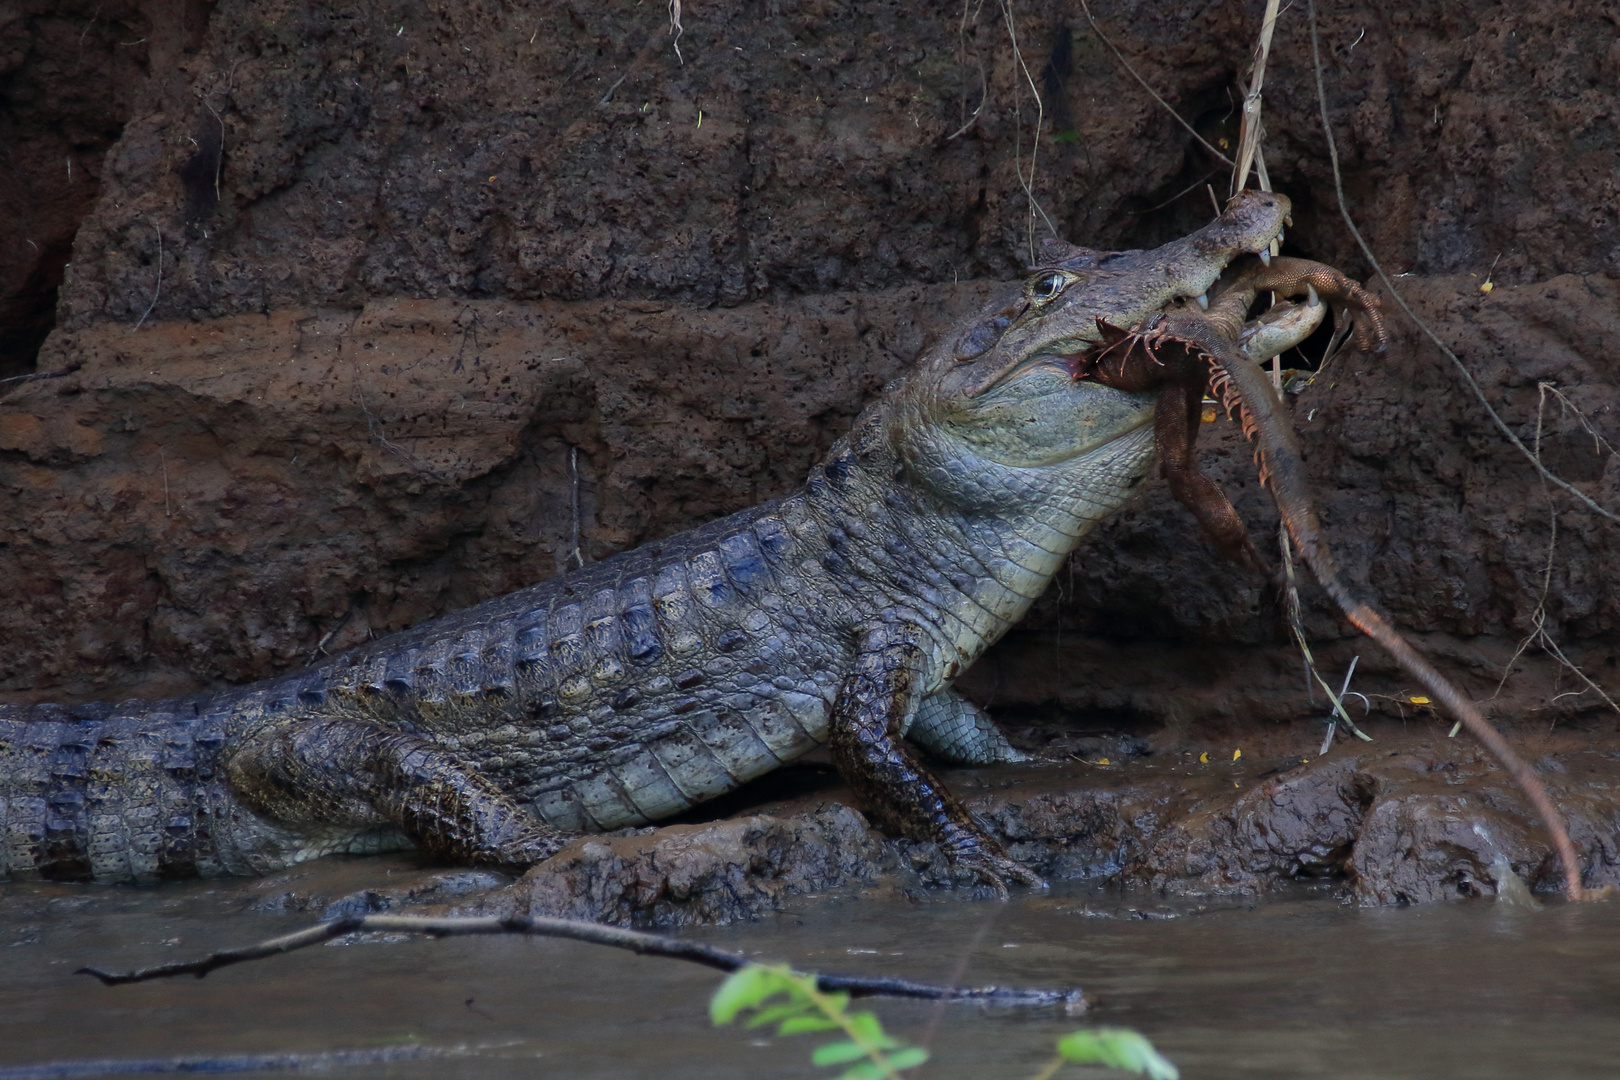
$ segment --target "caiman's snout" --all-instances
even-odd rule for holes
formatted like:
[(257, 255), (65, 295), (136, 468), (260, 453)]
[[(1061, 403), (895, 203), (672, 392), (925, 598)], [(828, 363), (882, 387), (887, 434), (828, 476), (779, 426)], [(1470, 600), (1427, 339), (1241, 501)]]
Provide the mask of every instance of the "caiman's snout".
[(1104, 339), (1101, 324), (1129, 330), (1157, 312), (1187, 304), (1209, 308), (1209, 292), (1232, 262), (1253, 253), (1268, 261), (1292, 208), (1286, 196), (1272, 192), (1244, 191), (1231, 198), (1215, 220), (1187, 236), (1154, 249), (1106, 252), (1054, 243), (1047, 250), (1050, 260), (1032, 268), (1020, 292), (999, 298), (955, 337), (949, 354), (952, 364), (975, 364), (957, 379), (953, 392), (965, 398), (974, 398), (1034, 367), (1062, 367), (1075, 379), (1088, 374), (1085, 356)]
[[(1291, 201), (1280, 193), (1245, 190), (1232, 197), (1217, 220), (1179, 242), (1165, 246), (1171, 249), (1183, 244), (1190, 247), (1188, 269), (1203, 276), (1213, 272), (1204, 288), (1186, 295), (1202, 309), (1208, 309), (1208, 289), (1232, 261), (1246, 254), (1255, 254), (1267, 265), (1284, 237), (1284, 226), (1291, 223)], [(1194, 264), (1201, 260), (1206, 264), (1195, 271)]]

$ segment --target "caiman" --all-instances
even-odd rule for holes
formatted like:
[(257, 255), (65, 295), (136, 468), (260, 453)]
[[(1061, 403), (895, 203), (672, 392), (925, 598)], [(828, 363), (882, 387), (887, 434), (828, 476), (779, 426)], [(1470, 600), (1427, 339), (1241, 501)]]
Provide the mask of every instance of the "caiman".
[[(0, 709), (0, 876), (112, 882), (270, 872), (327, 853), (416, 848), (450, 861), (520, 867), (548, 858), (575, 834), (654, 822), (730, 790), (822, 745), (880, 826), (939, 846), (954, 864), (994, 887), (1040, 881), (985, 832), (922, 763), (910, 743), (948, 761), (982, 763), (1020, 757), (985, 715), (952, 689), (952, 681), (1025, 613), (1088, 530), (1127, 501), (1154, 464), (1154, 393), (1122, 390), (1084, 376), (1104, 326), (1130, 327), (1160, 309), (1195, 310), (1234, 259), (1269, 250), (1290, 211), (1284, 196), (1247, 191), (1202, 230), (1153, 250), (1106, 253), (1054, 244), (1045, 264), (924, 353), (912, 375), (889, 386), (795, 493), (354, 649), (316, 666), (245, 687), (169, 700)], [(1314, 330), (1323, 308), (1314, 298), (1287, 318), (1251, 325), (1249, 357), (1264, 360)]]

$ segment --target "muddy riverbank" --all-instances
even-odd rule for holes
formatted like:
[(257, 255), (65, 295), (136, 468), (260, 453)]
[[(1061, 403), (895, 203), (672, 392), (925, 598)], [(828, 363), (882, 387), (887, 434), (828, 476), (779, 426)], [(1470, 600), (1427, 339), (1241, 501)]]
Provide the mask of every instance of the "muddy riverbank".
[[(1129, 76), (1078, 7), (922, 15), (878, 3), (689, 10), (676, 56), (663, 8), (358, 5), (37, 1), (0, 15), (0, 377), (45, 376), (0, 384), (0, 702), (75, 701), (188, 692), (258, 679), (559, 572), (574, 552), (591, 561), (790, 490), (872, 394), (997, 281), (1016, 276), (1045, 232), (1102, 248), (1153, 245), (1203, 223), (1224, 169)], [(1308, 588), (1305, 622), (1326, 671), (1342, 673), (1352, 658), (1387, 742), (1314, 760), (1320, 729), (1292, 647), (1261, 584), (1219, 562), (1160, 484), (1093, 536), (1028, 620), (960, 682), (1031, 747), (1072, 746), (1093, 764), (1007, 772), (1008, 794), (956, 782), (1044, 873), (1123, 873), (1167, 893), (1253, 894), (1304, 873), (1371, 904), (1490, 891), (1492, 843), (1532, 880), (1550, 880), (1537, 828), (1468, 744), (1396, 738), (1414, 689)], [(1507, 424), (1582, 494), (1620, 509), (1620, 207), (1613, 16), (1574, 17), (1563, 6), (1414, 3), (1386, 17), (1348, 8), (1321, 11), (1328, 94), (1353, 211), (1413, 306), (1461, 356)], [(1290, 402), (1330, 533), (1349, 578), (1548, 761), (1603, 764), (1618, 717), (1546, 644), (1614, 694), (1620, 683), (1620, 528), (1541, 483), (1441, 355), (1402, 319), (1386, 356), (1342, 356)], [(875, 840), (851, 810), (765, 809), (769, 824), (591, 841), (526, 886), (533, 903), (659, 923), (738, 917), (837, 885), (938, 878), (928, 855)], [(1260, 4), (1101, 4), (1091, 6), (1109, 40), (1216, 147), (1236, 133), (1232, 89), (1259, 22)], [(1338, 218), (1300, 11), (1280, 22), (1266, 95), (1269, 174), (1297, 207), (1286, 250), (1371, 275)], [(1276, 525), (1239, 434), (1222, 419), (1204, 430), (1205, 458), (1259, 538)], [(1548, 766), (1602, 884), (1616, 856), (1607, 797)], [(1169, 773), (1192, 747), (1212, 761)]]
[[(1406, 726), (1374, 723), (1375, 742), (1342, 741), (1326, 756), (1292, 750), (1294, 734), (1245, 742), (1173, 745), (1107, 736), (1050, 741), (1030, 764), (942, 772), (950, 787), (1019, 860), (1037, 869), (1056, 888), (1105, 887), (1134, 903), (1241, 903), (1290, 894), (1304, 884), (1346, 905), (1379, 906), (1495, 898), (1508, 871), (1549, 899), (1561, 895), (1562, 873), (1541, 825), (1517, 788), (1474, 744), (1452, 738), (1430, 714)], [(669, 824), (583, 837), (515, 881), (493, 872), (435, 867), (419, 860), (377, 859), (321, 860), (255, 881), (220, 885), (260, 909), (322, 917), (415, 908), (437, 913), (550, 915), (658, 929), (732, 924), (839, 900), (912, 903), (949, 896), (992, 903), (990, 890), (951, 870), (935, 846), (888, 838), (871, 827), (829, 763), (812, 757)], [(1524, 743), (1566, 816), (1590, 886), (1620, 885), (1620, 741), (1540, 735)]]

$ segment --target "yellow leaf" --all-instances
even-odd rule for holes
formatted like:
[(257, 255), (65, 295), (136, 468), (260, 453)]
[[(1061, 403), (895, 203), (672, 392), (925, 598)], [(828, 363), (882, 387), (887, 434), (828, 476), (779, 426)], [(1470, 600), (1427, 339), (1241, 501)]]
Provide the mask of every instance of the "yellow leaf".
[(1102, 758), (1097, 761), (1097, 765), (1103, 765), (1105, 766), (1110, 764), (1110, 760), (1106, 758)]
[(1415, 705), (1427, 705), (1431, 703), (1430, 699), (1425, 696), (1409, 696), (1409, 702)]
[(1206, 406), (1202, 408), (1201, 417), (1201, 423), (1213, 423), (1217, 417), (1217, 413), (1215, 408), (1210, 406)]
[(1241, 758), (1242, 753), (1241, 749), (1234, 749), (1232, 760), (1236, 761)]
[(1208, 752), (1200, 753), (1199, 761), (1202, 763), (1208, 763)]
[(1480, 292), (1484, 294), (1489, 294), (1494, 287), (1491, 281), (1488, 280), (1480, 285)]

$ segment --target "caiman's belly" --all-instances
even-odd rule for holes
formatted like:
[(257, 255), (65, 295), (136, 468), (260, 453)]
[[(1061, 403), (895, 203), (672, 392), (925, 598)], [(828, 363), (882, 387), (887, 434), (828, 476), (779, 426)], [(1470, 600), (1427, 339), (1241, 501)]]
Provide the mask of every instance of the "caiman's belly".
[(731, 790), (801, 756), (826, 741), (837, 677), (837, 659), (821, 656), (819, 664), (760, 670), (767, 666), (742, 656), (711, 658), (704, 668), (617, 689), (607, 699), (533, 727), (475, 731), (442, 741), (554, 828), (570, 832), (607, 830), (658, 821)]
[(775, 689), (765, 694), (738, 692), (681, 713), (645, 723), (631, 743), (607, 753), (602, 761), (577, 778), (558, 778), (512, 789), (546, 822), (564, 831), (600, 831), (659, 820), (718, 796), (799, 757), (826, 741), (831, 708), (820, 694)]

